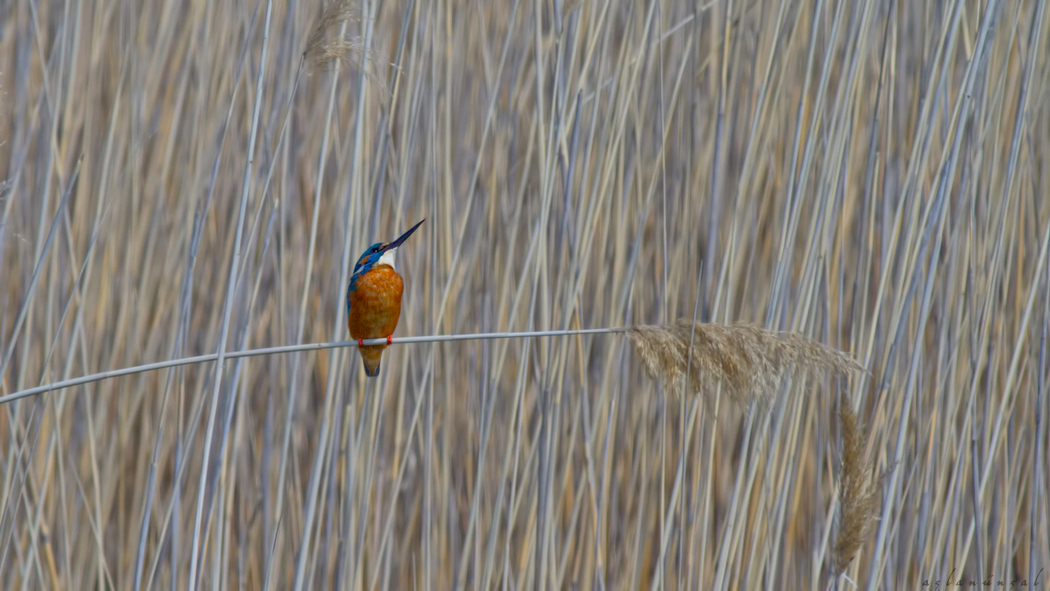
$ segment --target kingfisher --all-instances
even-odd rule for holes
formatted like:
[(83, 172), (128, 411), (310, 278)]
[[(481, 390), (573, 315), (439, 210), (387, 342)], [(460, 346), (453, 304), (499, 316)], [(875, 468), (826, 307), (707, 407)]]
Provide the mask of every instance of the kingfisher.
[[(348, 286), (346, 297), (348, 329), (352, 339), (357, 340), (367, 377), (374, 377), (378, 375), (383, 350), (392, 342), (392, 335), (399, 321), (403, 288), (403, 282), (395, 267), (396, 252), (405, 240), (423, 223), (424, 219), (416, 224), (398, 238), (390, 243), (376, 243), (369, 247), (358, 260)], [(363, 346), (363, 339), (386, 338), (388, 344)]]

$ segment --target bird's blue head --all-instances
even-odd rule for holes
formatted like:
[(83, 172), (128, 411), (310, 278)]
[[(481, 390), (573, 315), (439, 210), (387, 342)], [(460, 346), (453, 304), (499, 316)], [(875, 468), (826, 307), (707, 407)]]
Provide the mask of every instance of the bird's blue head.
[(353, 275), (357, 276), (369, 270), (376, 265), (384, 252), (385, 243), (376, 243), (366, 250), (359, 259), (355, 266)]

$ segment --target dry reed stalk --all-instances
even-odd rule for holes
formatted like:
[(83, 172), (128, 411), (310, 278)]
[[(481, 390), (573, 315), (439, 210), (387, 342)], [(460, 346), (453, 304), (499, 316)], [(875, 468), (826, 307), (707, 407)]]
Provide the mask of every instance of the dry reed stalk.
[(786, 377), (794, 371), (803, 376), (826, 372), (851, 372), (863, 370), (861, 366), (846, 353), (823, 345), (797, 333), (772, 331), (746, 324), (724, 325), (679, 320), (675, 325), (659, 326), (638, 326), (625, 331), (651, 378), (662, 381), (678, 395), (693, 394), (713, 395), (719, 387), (731, 400), (744, 406), (753, 402), (765, 407), (773, 398)]
[(839, 524), (832, 551), (832, 566), (836, 575), (842, 574), (856, 555), (877, 515), (879, 504), (875, 487), (870, 484), (866, 476), (869, 467), (864, 458), (865, 435), (848, 403), (840, 405), (838, 416), (841, 428), (842, 444), (841, 466), (838, 475), (838, 485), (840, 492)]

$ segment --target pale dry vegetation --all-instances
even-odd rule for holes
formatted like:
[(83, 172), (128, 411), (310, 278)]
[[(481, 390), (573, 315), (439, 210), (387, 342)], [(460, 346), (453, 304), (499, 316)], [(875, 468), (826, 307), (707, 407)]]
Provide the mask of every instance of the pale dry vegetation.
[[(386, 588), (758, 589), (917, 588), (925, 581), (1048, 582), (1047, 358), (1050, 213), (1050, 18), (1043, 2), (1028, 0), (783, 0), (680, 2), (386, 0), (325, 6), (305, 0), (12, 0), (0, 7), (0, 396), (86, 374), (221, 351), (220, 359), (49, 391), (0, 405), (0, 587), (7, 589)], [(355, 255), (426, 217), (398, 259), (407, 288), (398, 336), (605, 327), (652, 327), (621, 334), (403, 345), (388, 349), (380, 378), (368, 381), (352, 348), (225, 359), (226, 351), (346, 339), (343, 293)]]

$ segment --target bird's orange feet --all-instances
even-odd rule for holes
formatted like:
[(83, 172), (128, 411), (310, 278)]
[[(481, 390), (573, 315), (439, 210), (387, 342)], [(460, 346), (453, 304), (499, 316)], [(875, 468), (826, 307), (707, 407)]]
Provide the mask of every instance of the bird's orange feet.
[(358, 339), (358, 346), (359, 348), (363, 348), (364, 344), (363, 343), (363, 339)]
[(392, 345), (393, 339), (392, 340), (392, 335), (388, 335), (387, 338), (387, 343), (388, 345)]

